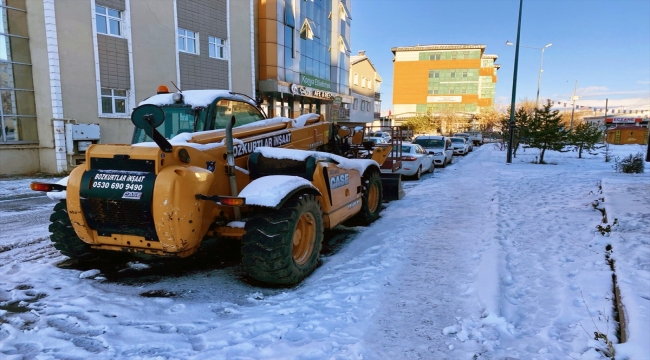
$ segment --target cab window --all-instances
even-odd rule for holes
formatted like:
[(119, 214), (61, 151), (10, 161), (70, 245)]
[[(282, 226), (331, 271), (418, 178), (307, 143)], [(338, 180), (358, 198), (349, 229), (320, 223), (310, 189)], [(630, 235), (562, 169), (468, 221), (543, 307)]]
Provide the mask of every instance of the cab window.
[(229, 122), (232, 116), (235, 116), (235, 126), (238, 126), (265, 119), (264, 117), (259, 111), (259, 110), (250, 104), (243, 102), (223, 99), (218, 101), (215, 107), (212, 124), (213, 124), (212, 129), (224, 129)]

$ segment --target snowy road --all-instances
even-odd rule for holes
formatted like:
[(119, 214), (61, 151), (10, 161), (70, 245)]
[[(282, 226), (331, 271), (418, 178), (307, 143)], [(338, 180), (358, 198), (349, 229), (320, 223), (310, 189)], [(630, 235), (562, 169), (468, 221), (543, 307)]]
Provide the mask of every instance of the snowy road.
[(591, 335), (596, 329), (615, 339), (615, 324), (612, 317), (611, 271), (604, 257), (606, 242), (594, 229), (602, 217), (590, 204), (599, 197), (599, 180), (612, 169), (595, 159), (569, 161), (560, 155), (558, 165), (530, 165), (533, 154), (520, 154), (513, 165), (504, 165), (505, 153), (486, 145), (420, 181), (405, 182), (406, 197), (389, 204), (378, 221), (368, 227), (337, 229), (327, 241), (322, 265), (298, 287), (290, 289), (261, 288), (244, 281), (238, 263), (237, 247), (232, 244), (213, 244), (188, 261), (154, 261), (145, 263), (121, 258), (85, 267), (72, 264), (54, 250), (46, 238), (50, 204), (37, 199), (23, 200), (9, 208), (9, 202), (0, 202), (0, 293), (0, 357), (4, 359), (486, 359), (598, 359)]

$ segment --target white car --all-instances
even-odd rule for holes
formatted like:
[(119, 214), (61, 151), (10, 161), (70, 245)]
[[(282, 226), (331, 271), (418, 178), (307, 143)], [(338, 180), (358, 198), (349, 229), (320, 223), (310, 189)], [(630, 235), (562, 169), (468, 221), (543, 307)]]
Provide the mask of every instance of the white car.
[(454, 137), (461, 137), (465, 138), (468, 145), (468, 152), (472, 152), (473, 150), (473, 143), (469, 134), (467, 133), (458, 133), (454, 134)]
[[(416, 180), (420, 180), (422, 173), (434, 172), (433, 155), (428, 153), (424, 148), (419, 145), (406, 142), (403, 142), (401, 146), (401, 168), (395, 172)], [(390, 157), (385, 161), (387, 162), (392, 161), (392, 157), (399, 155), (399, 145), (396, 150), (393, 150)], [(383, 169), (382, 171), (386, 172), (390, 170)]]
[(364, 142), (371, 142), (374, 144), (385, 144), (389, 143), (382, 137), (366, 137), (365, 139), (364, 137)]
[(451, 143), (452, 141), (453, 153), (455, 155), (466, 155), (469, 151), (468, 140), (463, 137), (450, 137)]
[(413, 140), (413, 143), (420, 145), (428, 152), (433, 155), (434, 162), (434, 166), (443, 167), (452, 163), (453, 151), (451, 140), (447, 136), (427, 135), (422, 135)]
[(392, 138), (392, 137), (389, 132), (381, 131), (376, 131), (378, 132), (373, 132), (368, 135), (370, 137), (380, 137), (384, 139), (388, 143), (390, 143)]

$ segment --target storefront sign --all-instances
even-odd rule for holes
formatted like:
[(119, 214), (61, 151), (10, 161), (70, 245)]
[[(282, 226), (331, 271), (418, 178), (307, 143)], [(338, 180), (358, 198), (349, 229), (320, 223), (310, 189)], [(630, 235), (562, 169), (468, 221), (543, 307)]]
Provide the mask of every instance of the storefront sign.
[(333, 98), (332, 109), (339, 109), (340, 106), (342, 102), (342, 97), (340, 96), (336, 96)]
[(325, 99), (331, 99), (335, 96), (332, 92), (315, 89), (295, 84), (291, 84), (291, 91), (293, 95), (298, 95), (303, 96), (320, 98)]
[(628, 117), (615, 117), (612, 119), (612, 123), (630, 123), (641, 122), (641, 120), (640, 118)]
[(301, 80), (301, 85), (313, 88), (328, 91), (332, 90), (331, 89), (331, 82), (327, 80), (322, 79), (311, 76), (310, 75), (300, 74)]
[(430, 103), (458, 103), (462, 102), (462, 96), (427, 96), (427, 102)]

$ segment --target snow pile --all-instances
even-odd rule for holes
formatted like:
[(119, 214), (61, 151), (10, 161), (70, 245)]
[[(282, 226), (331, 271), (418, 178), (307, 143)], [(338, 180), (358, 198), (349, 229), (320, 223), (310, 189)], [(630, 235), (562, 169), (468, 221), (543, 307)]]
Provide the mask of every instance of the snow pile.
[(349, 170), (356, 170), (362, 175), (369, 166), (379, 166), (376, 161), (367, 159), (349, 159), (344, 157), (329, 153), (314, 151), (298, 150), (281, 148), (265, 147), (258, 147), (254, 151), (261, 153), (264, 157), (278, 159), (288, 159), (300, 161), (303, 161), (312, 156), (325, 159), (329, 158), (335, 161), (338, 167)]
[[(192, 106), (192, 108), (199, 107), (207, 107), (218, 97), (229, 99), (235, 98), (240, 101), (244, 101), (249, 103), (255, 105), (251, 100), (244, 97), (243, 96), (233, 95), (227, 90), (187, 90), (182, 92), (184, 104)], [(164, 94), (160, 94), (154, 95), (140, 102), (139, 106), (147, 104), (162, 106), (175, 104), (172, 98), (173, 93), (168, 93)]]
[(289, 193), (293, 190), (301, 186), (305, 186), (316, 189), (309, 181), (303, 178), (295, 176), (279, 175), (258, 178), (249, 184), (239, 193), (239, 197), (245, 197), (247, 205), (253, 205), (269, 207), (275, 207)]

